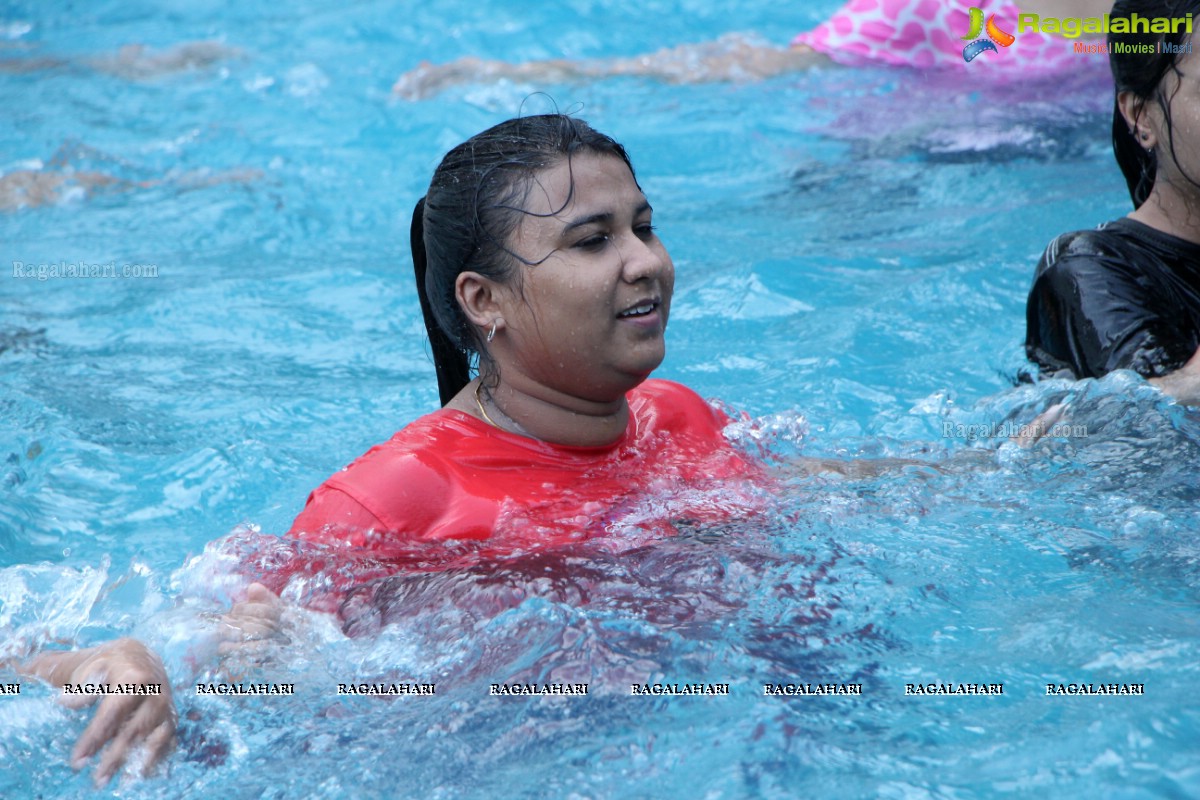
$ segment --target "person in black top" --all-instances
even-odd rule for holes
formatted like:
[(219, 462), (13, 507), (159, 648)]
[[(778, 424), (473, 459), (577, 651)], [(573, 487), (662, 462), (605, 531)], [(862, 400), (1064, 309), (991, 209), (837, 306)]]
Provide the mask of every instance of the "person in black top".
[(1043, 374), (1069, 373), (1076, 378), (1100, 377), (1115, 369), (1131, 369), (1151, 379), (1173, 372), (1190, 359), (1200, 344), (1200, 245), (1166, 233), (1129, 216), (1103, 225), (1097, 230), (1062, 234), (1049, 245), (1039, 264), (1027, 309), (1027, 353), (1040, 367)]
[[(1190, 35), (1181, 30), (1177, 33), (1109, 33), (1110, 61), (1117, 89), (1113, 121), (1114, 153), (1126, 179), (1136, 211), (1095, 230), (1063, 234), (1051, 242), (1038, 265), (1027, 306), (1026, 355), (1038, 365), (1043, 376), (1100, 377), (1116, 369), (1133, 369), (1182, 402), (1200, 404), (1200, 53), (1195, 53)], [(1189, 13), (1200, 16), (1200, 0), (1122, 0), (1114, 6), (1111, 17), (1182, 17)], [(1135, 45), (1127, 52), (1117, 53), (1117, 43)], [(1139, 52), (1145, 44), (1153, 52)]]

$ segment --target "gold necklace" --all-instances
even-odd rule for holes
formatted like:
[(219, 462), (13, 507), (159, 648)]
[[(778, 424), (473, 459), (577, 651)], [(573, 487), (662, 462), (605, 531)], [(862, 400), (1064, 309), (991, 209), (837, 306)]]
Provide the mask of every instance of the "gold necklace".
[(487, 398), (505, 420), (509, 421), (510, 428), (499, 425), (492, 418), (479, 395), (479, 391), (485, 385), (480, 381), (475, 387), (475, 403), (479, 408), (479, 413), (483, 415), (488, 424), (499, 431), (506, 433), (514, 433), (521, 437), (527, 437), (533, 440), (534, 436), (524, 429), (521, 424), (505, 413), (503, 408), (496, 404), (496, 398), (492, 397), (492, 392), (487, 392)]
[(483, 385), (481, 381), (477, 385), (474, 394), (477, 404), (477, 406), (484, 420), (497, 429), (503, 430), (488, 414), (480, 396), (480, 391)]

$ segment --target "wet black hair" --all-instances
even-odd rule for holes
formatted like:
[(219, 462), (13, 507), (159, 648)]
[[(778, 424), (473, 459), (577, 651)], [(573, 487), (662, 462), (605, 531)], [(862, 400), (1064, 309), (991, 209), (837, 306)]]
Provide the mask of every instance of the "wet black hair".
[(581, 151), (620, 158), (634, 172), (624, 147), (581, 120), (560, 113), (513, 118), (476, 135), (448, 152), (436, 170), (428, 190), (414, 208), (410, 235), (417, 290), (435, 364), (441, 401), (444, 406), (470, 381), (471, 355), (486, 361), (486, 351), (478, 333), (467, 319), (456, 298), (456, 281), (460, 273), (470, 271), (503, 283), (514, 278), (515, 262), (533, 264), (510, 250), (506, 244), (517, 227), (521, 216), (531, 214), (522, 207), (536, 174)]
[[(1155, 100), (1163, 111), (1168, 133), (1167, 143), (1174, 158), (1175, 148), (1169, 97), (1165, 95), (1164, 82), (1169, 71), (1179, 76), (1178, 62), (1184, 54), (1176, 51), (1192, 37), (1180, 27), (1178, 32), (1168, 33), (1129, 32), (1108, 34), (1109, 58), (1117, 95), (1124, 91), (1132, 92), (1142, 105)], [(1157, 160), (1153, 151), (1146, 150), (1122, 115), (1118, 100), (1114, 100), (1112, 135), (1114, 155), (1123, 173), (1135, 208), (1140, 207), (1149, 196), (1156, 178)], [(1116, 0), (1109, 19), (1129, 18), (1135, 13), (1142, 18), (1182, 18), (1191, 12), (1200, 24), (1200, 0)], [(1132, 46), (1129, 52), (1117, 53), (1117, 44)], [(1200, 186), (1191, 176), (1184, 176), (1193, 184)], [(1148, 45), (1151, 51), (1141, 52)]]

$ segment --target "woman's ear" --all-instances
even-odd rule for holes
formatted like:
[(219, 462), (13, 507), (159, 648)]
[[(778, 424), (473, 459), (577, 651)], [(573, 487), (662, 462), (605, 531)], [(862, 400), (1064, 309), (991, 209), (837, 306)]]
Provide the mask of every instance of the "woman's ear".
[(1155, 113), (1158, 107), (1152, 104), (1149, 108), (1145, 102), (1131, 91), (1123, 91), (1118, 93), (1117, 100), (1122, 116), (1140, 146), (1148, 150), (1153, 150), (1158, 141), (1159, 133), (1159, 114)]
[(502, 295), (505, 289), (498, 283), (475, 272), (466, 271), (458, 275), (455, 286), (455, 297), (468, 321), (473, 325), (487, 331), (503, 316), (502, 303)]

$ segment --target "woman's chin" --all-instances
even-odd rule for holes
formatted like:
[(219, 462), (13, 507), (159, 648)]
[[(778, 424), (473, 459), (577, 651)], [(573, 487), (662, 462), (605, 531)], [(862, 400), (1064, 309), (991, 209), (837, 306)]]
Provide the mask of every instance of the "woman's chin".
[(631, 367), (627, 373), (633, 383), (630, 388), (633, 388), (640, 384), (650, 377), (653, 372), (659, 367), (665, 358), (661, 356), (655, 359), (649, 359), (642, 363)]

